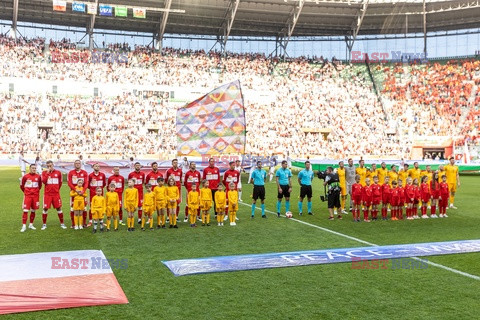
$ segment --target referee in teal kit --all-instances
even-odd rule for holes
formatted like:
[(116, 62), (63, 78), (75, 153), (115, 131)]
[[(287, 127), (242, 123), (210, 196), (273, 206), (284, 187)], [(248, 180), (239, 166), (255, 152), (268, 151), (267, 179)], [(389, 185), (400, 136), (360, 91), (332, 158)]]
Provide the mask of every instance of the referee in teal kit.
[(267, 175), (266, 171), (262, 170), (262, 161), (257, 161), (257, 168), (253, 171), (252, 176), (249, 182), (254, 184), (252, 197), (253, 199), (251, 215), (251, 218), (254, 218), (255, 210), (256, 206), (256, 202), (259, 198), (261, 201), (262, 218), (266, 218), (265, 211), (265, 202), (264, 204), (265, 196), (265, 182)]

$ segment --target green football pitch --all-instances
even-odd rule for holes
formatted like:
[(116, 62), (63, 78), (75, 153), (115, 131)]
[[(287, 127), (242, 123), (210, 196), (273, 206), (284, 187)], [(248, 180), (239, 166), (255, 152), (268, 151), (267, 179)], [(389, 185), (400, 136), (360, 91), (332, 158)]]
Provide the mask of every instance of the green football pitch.
[[(324, 189), (317, 178), (314, 182), (313, 216), (298, 217), (297, 203), (299, 188), (295, 180), (291, 206), (295, 218), (309, 224), (277, 217), (267, 212), (268, 219), (261, 219), (259, 210), (254, 220), (250, 219), (250, 207), (240, 204), (237, 227), (217, 227), (215, 222), (209, 227), (190, 228), (183, 220), (183, 207), (179, 229), (167, 229), (141, 232), (138, 227), (130, 234), (123, 225), (118, 232), (92, 234), (90, 229), (78, 231), (60, 229), (55, 210), (50, 210), (47, 230), (41, 231), (41, 216), (38, 210), (35, 224), (38, 230), (20, 233), (22, 192), (19, 188), (19, 168), (3, 167), (0, 171), (0, 219), (2, 226), (0, 237), (0, 254), (12, 254), (86, 249), (101, 249), (107, 258), (128, 259), (128, 268), (113, 270), (128, 299), (130, 304), (66, 309), (8, 315), (3, 319), (100, 319), (373, 319), (477, 319), (480, 312), (479, 296), (480, 290), (480, 253), (461, 254), (427, 257), (428, 261), (448, 268), (430, 265), (425, 269), (402, 269), (354, 270), (351, 263), (331, 264), (175, 277), (160, 261), (228, 255), (355, 247), (366, 246), (360, 240), (380, 245), (403, 244), (442, 241), (480, 239), (480, 218), (479, 177), (461, 176), (462, 184), (455, 202), (458, 210), (448, 210), (449, 218), (406, 221), (377, 221), (370, 223), (353, 223), (349, 214), (342, 220), (329, 221), (326, 205), (318, 200)], [(276, 211), (276, 189), (274, 183), (267, 183), (266, 209), (272, 212)], [(67, 189), (65, 184), (62, 191), (66, 224), (70, 223)], [(244, 175), (243, 203), (250, 204), (251, 185), (246, 184)]]

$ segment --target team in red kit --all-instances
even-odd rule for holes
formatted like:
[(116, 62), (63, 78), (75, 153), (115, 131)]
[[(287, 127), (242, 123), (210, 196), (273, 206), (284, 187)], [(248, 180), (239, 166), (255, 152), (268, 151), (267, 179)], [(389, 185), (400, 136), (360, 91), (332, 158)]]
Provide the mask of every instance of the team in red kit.
[[(363, 222), (377, 221), (380, 210), (382, 220), (388, 220), (388, 211), (392, 221), (404, 220), (404, 213), (407, 220), (446, 217), (448, 207), (454, 196), (451, 185), (459, 186), (458, 169), (451, 159), (445, 169), (441, 165), (437, 171), (432, 171), (429, 166), (422, 172), (416, 163), (412, 169), (404, 169), (398, 172), (395, 165), (391, 165), (391, 170), (387, 170), (383, 162), (379, 170), (374, 166), (357, 171), (349, 193), (351, 197), (353, 222), (361, 221), (359, 213), (363, 212)], [(146, 175), (140, 163), (136, 162), (127, 179), (137, 191), (139, 197), (136, 206), (139, 224), (143, 215), (144, 188), (151, 192), (159, 187), (159, 181), (170, 181), (178, 189), (176, 200), (175, 215), (177, 222), (182, 195), (181, 189), (183, 184), (188, 194), (202, 191), (200, 187), (205, 186), (211, 195), (213, 211), (218, 213), (215, 203), (215, 194), (221, 185), (226, 198), (226, 205), (222, 204), (221, 211), (225, 213), (225, 220), (229, 218), (228, 196), (232, 190), (236, 193), (236, 201), (241, 201), (241, 165), (237, 162), (229, 162), (229, 168), (222, 175), (213, 158), (210, 158), (207, 166), (202, 173), (196, 169), (196, 162), (184, 163), (184, 168), (190, 168), (185, 172), (179, 167), (177, 159), (172, 160), (172, 166), (165, 173), (165, 178), (158, 168), (158, 162), (151, 163), (151, 169)], [(57, 211), (60, 227), (65, 229), (60, 192), (63, 182), (62, 173), (54, 168), (54, 163), (50, 159), (46, 164), (46, 169), (39, 174), (35, 165), (31, 165), (28, 173), (21, 178), (20, 188), (24, 194), (22, 206), (23, 211), (21, 232), (31, 229), (35, 231), (34, 222), (36, 212), (40, 207), (40, 191), (44, 185), (42, 221), (42, 231), (47, 228), (48, 211), (53, 207)], [(92, 199), (96, 196), (104, 197), (104, 190), (108, 185), (110, 192), (117, 195), (119, 205), (112, 210), (118, 211), (119, 223), (123, 226), (124, 194), (126, 179), (121, 175), (119, 166), (113, 167), (113, 173), (107, 180), (105, 174), (101, 172), (99, 164), (94, 164), (92, 173), (88, 174), (82, 167), (82, 162), (76, 159), (73, 169), (67, 173), (67, 183), (70, 190), (85, 195), (85, 208), (89, 207), (89, 219), (87, 224), (87, 210), (82, 210), (84, 228), (92, 225)], [(185, 207), (185, 217), (184, 222), (188, 222), (192, 215), (188, 202)], [(74, 221), (73, 196), (70, 200), (70, 213), (73, 229)], [(200, 220), (201, 206), (194, 205), (197, 219)], [(83, 181), (83, 187), (78, 186), (79, 180)], [(87, 203), (87, 191), (90, 197)], [(451, 202), (450, 208), (454, 208)]]

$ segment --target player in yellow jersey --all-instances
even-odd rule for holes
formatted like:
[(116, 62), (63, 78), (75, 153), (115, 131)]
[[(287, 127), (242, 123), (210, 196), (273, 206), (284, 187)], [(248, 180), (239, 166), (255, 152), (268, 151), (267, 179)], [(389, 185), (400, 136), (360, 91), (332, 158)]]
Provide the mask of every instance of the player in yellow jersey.
[(224, 186), (221, 182), (218, 186), (217, 192), (215, 192), (215, 210), (216, 208), (218, 226), (223, 226), (224, 215), (226, 207), (226, 194), (224, 190)]
[(364, 165), (364, 161), (362, 158), (359, 162), (359, 166), (360, 167), (356, 168), (356, 174), (360, 176), (360, 183), (362, 186), (366, 186), (365, 179), (366, 179), (367, 171), (367, 170)]
[(158, 177), (157, 180), (158, 185), (154, 187), (155, 198), (156, 202), (157, 218), (157, 229), (161, 228), (165, 228), (166, 220), (167, 197), (167, 189), (164, 184), (164, 178), (162, 177)]
[(200, 196), (198, 191), (197, 190), (197, 186), (194, 182), (193, 184), (192, 182), (191, 189), (188, 193), (187, 198), (187, 204), (189, 212), (190, 226), (194, 227), (198, 226), (196, 224), (197, 212), (199, 208), (200, 202)]
[(212, 199), (212, 193), (210, 189), (208, 188), (209, 184), (208, 180), (203, 180), (202, 183), (202, 189), (200, 189), (200, 206), (202, 218), (202, 226), (206, 226), (204, 225), (210, 226), (210, 208), (211, 210), (213, 200)]
[(119, 196), (117, 192), (115, 191), (116, 187), (116, 183), (111, 183), (108, 187), (108, 191), (106, 194), (106, 217), (107, 215), (106, 226), (107, 232), (110, 231), (111, 221), (112, 216), (113, 216), (114, 224), (114, 230), (117, 231), (118, 229), (118, 214), (120, 210), (120, 205)]
[(127, 212), (128, 216), (127, 221), (127, 231), (133, 231), (135, 230), (134, 225), (134, 214), (138, 207), (138, 201), (139, 203), (138, 196), (139, 198), (138, 189), (134, 187), (135, 183), (133, 179), (129, 179), (128, 182), (128, 188), (125, 189), (124, 202), (124, 208)]
[(346, 180), (346, 173), (343, 160), (342, 162), (341, 160), (339, 163), (339, 168), (337, 169), (337, 173), (339, 177), (340, 186), (341, 190), (340, 194), (341, 196), (341, 213), (343, 214), (347, 214), (347, 211), (345, 210), (345, 206), (348, 193), (347, 185)]
[(414, 167), (410, 169), (407, 171), (408, 175), (408, 177), (412, 178), (412, 181), (416, 179), (419, 181), (420, 181), (421, 170), (419, 167), (419, 166), (418, 162), (414, 162)]
[(176, 185), (176, 181), (173, 175), (169, 177), (167, 185), (167, 209), (169, 217), (169, 228), (178, 228), (177, 223), (176, 210), (177, 212), (177, 202), (180, 197), (179, 189)]
[(90, 205), (92, 213), (93, 223), (93, 233), (97, 233), (97, 225), (100, 224), (100, 231), (103, 232), (104, 228), (104, 221), (103, 221), (106, 210), (106, 200), (104, 196), (102, 194), (103, 190), (102, 187), (97, 187), (95, 191), (96, 195), (93, 197)]
[[(228, 201), (229, 216), (230, 226), (236, 226), (236, 214), (238, 210), (238, 203), (239, 197), (237, 189), (236, 191), (235, 183), (231, 182), (229, 185), (229, 190), (227, 195)], [(222, 224), (223, 226), (223, 221)]]
[(398, 179), (402, 181), (402, 185), (405, 186), (406, 184), (406, 180), (408, 176), (408, 170), (409, 165), (405, 163), (403, 166), (403, 169), (400, 169), (398, 173)]
[(83, 179), (77, 179), (77, 185), (74, 190), (71, 190), (70, 197), (73, 197), (74, 224), (74, 230), (83, 229), (83, 212), (85, 209), (85, 199), (86, 195), (85, 191), (83, 187), (84, 181)]
[(397, 170), (397, 166), (393, 164), (392, 163), (390, 171), (388, 171), (389, 183), (392, 188), (392, 185), (393, 181), (398, 181), (399, 178)]
[(385, 176), (386, 178), (388, 174), (388, 171), (386, 167), (386, 163), (382, 161), (381, 166), (378, 170), (377, 168), (377, 176), (379, 180), (379, 185), (383, 185), (385, 180)]
[(457, 187), (460, 187), (460, 183), (458, 166), (455, 165), (455, 161), (454, 157), (450, 157), (449, 160), (449, 164), (445, 165), (444, 170), (445, 168), (445, 174), (447, 179), (447, 183), (449, 188), (450, 194), (449, 203), (450, 201), (450, 208), (454, 209), (458, 209), (454, 205), (454, 200)]
[(446, 176), (446, 173), (443, 165), (440, 165), (437, 171), (438, 173), (438, 183), (441, 183), (443, 179), (443, 176)]
[(144, 232), (145, 230), (145, 222), (147, 216), (148, 218), (150, 230), (153, 230), (153, 215), (155, 211), (156, 203), (155, 194), (152, 190), (152, 186), (149, 182), (145, 185), (146, 193), (144, 194), (143, 205), (143, 214), (141, 223), (142, 229)]

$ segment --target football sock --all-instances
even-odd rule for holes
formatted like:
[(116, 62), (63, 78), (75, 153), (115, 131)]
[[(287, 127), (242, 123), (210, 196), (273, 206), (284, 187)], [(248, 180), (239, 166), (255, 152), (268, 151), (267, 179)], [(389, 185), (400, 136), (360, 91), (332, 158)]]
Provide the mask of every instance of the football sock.
[(290, 202), (288, 199), (285, 204), (286, 210), (287, 212), (290, 211)]
[(109, 218), (107, 218), (106, 223), (106, 228), (109, 229), (110, 229), (111, 221), (111, 219)]
[[(58, 211), (58, 217), (61, 224), (65, 223), (64, 222), (63, 212), (62, 211)], [(44, 222), (46, 225), (46, 218), (45, 216), (45, 222)], [(46, 213), (45, 214), (46, 216)]]
[(265, 214), (265, 204), (261, 204), (261, 208), (262, 216), (266, 215)]
[(79, 222), (79, 217), (78, 216), (74, 216), (74, 226), (78, 226)]
[(81, 223), (82, 226), (85, 221), (86, 223), (87, 216), (87, 212), (85, 211), (83, 211)]
[(143, 211), (141, 207), (139, 207), (138, 212), (138, 219), (141, 219), (143, 215)]
[(23, 212), (22, 219), (22, 223), (25, 224), (26, 224), (27, 218), (28, 218), (28, 214), (27, 212)]
[(277, 211), (275, 212), (279, 213), (281, 209), (281, 201), (279, 200), (278, 199), (277, 204), (276, 208), (277, 206)]
[(254, 216), (256, 205), (256, 203), (253, 203), (252, 206), (251, 211), (251, 215)]
[(435, 215), (436, 213), (436, 207), (437, 206), (433, 205), (431, 207), (431, 215)]
[(312, 202), (310, 201), (306, 203), (308, 204), (307, 205), (308, 213), (311, 213), (312, 211)]
[(153, 219), (154, 218), (150, 216), (149, 218), (150, 220), (149, 227), (152, 228), (153, 226), (153, 221), (154, 223)]
[(30, 223), (33, 223), (34, 222), (35, 216), (36, 215), (35, 212), (31, 212), (30, 215)]
[(118, 219), (114, 218), (114, 229), (118, 229), (118, 221), (119, 223)]
[(303, 202), (299, 201), (298, 203), (298, 207), (299, 213), (302, 213), (302, 210)]
[(144, 228), (145, 224), (145, 217), (142, 217), (141, 222), (141, 227)]
[(47, 215), (48, 214), (44, 213), (43, 212), (42, 217), (43, 224), (46, 224), (47, 220)]

